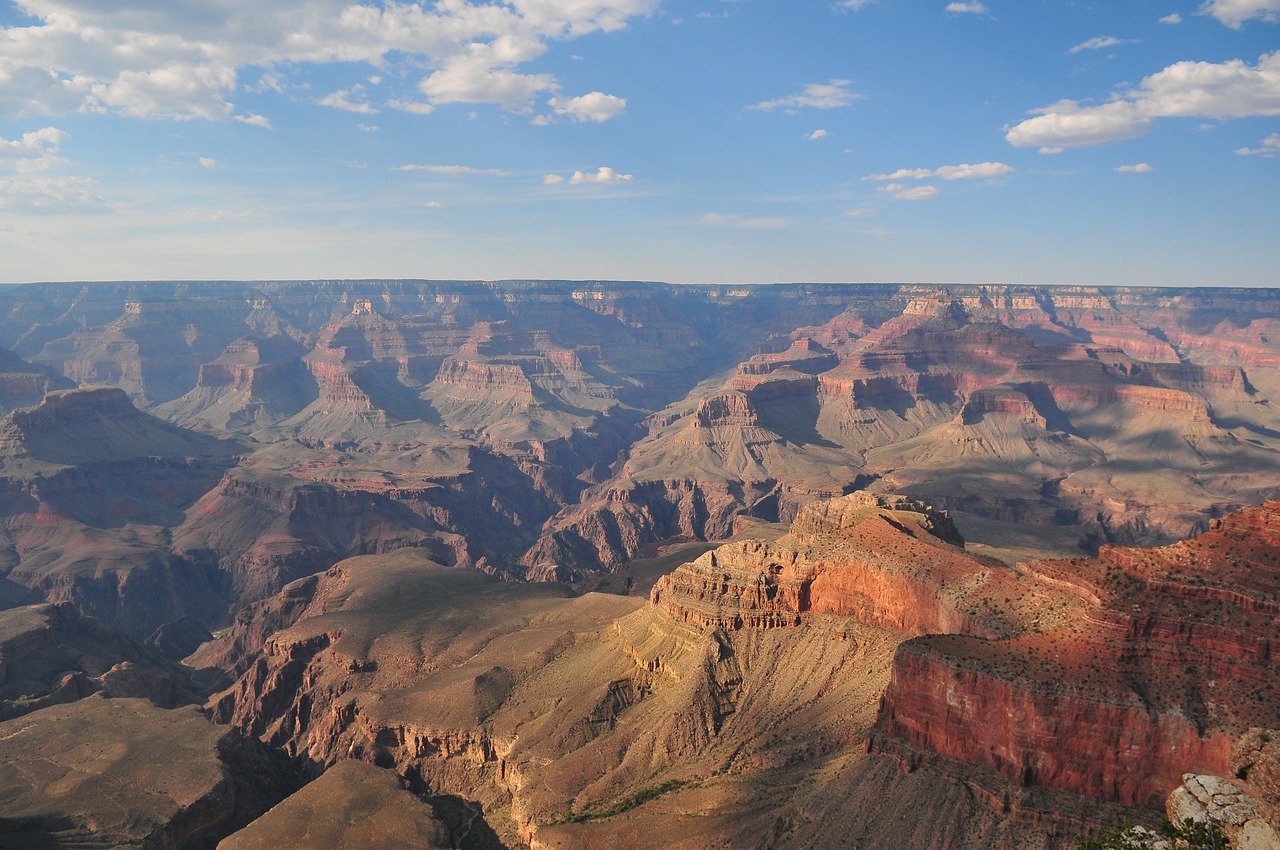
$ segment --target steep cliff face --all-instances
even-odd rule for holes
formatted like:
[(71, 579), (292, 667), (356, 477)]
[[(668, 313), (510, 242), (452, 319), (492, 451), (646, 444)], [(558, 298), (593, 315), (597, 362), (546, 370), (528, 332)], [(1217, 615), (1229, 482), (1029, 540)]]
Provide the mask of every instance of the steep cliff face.
[(0, 611), (0, 720), (8, 720), (54, 705), (77, 701), (99, 691), (110, 697), (140, 697), (166, 709), (199, 701), (185, 674), (157, 652), (99, 621), (81, 616), (72, 604), (45, 604)]
[(1064, 789), (1105, 800), (1157, 807), (1187, 772), (1227, 773), (1234, 740), (1247, 728), (1272, 724), (1280, 712), (1280, 703), (1271, 687), (1273, 654), (1280, 637), (1275, 621), (1280, 555), (1273, 536), (1280, 520), (1280, 503), (1271, 502), (1224, 520), (1196, 539), (1153, 550), (1106, 548), (1096, 560), (1031, 564), (1023, 572), (1089, 601), (1081, 615), (1052, 630), (999, 642), (952, 635), (917, 638), (900, 647), (878, 725), (889, 734), (944, 755), (995, 770), (1014, 783)]

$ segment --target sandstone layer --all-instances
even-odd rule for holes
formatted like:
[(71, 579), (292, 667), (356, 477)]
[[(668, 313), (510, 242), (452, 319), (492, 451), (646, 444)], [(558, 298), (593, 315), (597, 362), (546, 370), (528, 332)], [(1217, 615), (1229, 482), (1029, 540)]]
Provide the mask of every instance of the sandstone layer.
[(1270, 726), (1280, 714), (1280, 700), (1274, 688), (1273, 647), (1277, 645), (1280, 503), (1271, 502), (1226, 518), (1195, 539), (1152, 550), (1105, 548), (1097, 559), (1032, 563), (1020, 569), (1027, 577), (1074, 595), (1086, 604), (1055, 627), (1001, 641), (961, 635), (926, 636), (904, 643), (897, 653), (878, 728), (916, 746), (993, 770), (1012, 783), (1060, 788), (1100, 799), (1158, 807), (1186, 772), (1226, 774), (1236, 738), (1251, 727)]

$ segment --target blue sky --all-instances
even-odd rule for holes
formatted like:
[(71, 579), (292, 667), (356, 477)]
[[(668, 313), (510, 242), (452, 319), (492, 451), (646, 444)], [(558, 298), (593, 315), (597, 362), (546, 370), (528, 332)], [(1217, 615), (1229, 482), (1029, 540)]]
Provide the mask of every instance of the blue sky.
[(650, 279), (677, 282), (867, 281), (1280, 286), (1280, 0), (1109, 0), (1105, 2), (842, 0), (546, 0), (403, 2), (323, 0), (0, 0), (0, 281), (113, 279), (478, 278)]

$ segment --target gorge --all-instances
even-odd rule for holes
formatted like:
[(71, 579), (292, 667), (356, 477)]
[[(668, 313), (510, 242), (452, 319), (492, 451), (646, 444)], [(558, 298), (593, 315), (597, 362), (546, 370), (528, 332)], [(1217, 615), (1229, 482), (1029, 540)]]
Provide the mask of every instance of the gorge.
[[(262, 281), (27, 285), (0, 290), (0, 846), (316, 846), (382, 841), (444, 847), (779, 847), (1064, 848), (1121, 815), (1152, 823), (1187, 774), (1223, 777), (1258, 799), (1257, 829), (1277, 827), (1280, 697), (1272, 652), (1280, 631), (1280, 290), (866, 285), (683, 286), (621, 282)], [(140, 752), (178, 753), (164, 769), (139, 767)], [(345, 825), (296, 833), (344, 805)]]

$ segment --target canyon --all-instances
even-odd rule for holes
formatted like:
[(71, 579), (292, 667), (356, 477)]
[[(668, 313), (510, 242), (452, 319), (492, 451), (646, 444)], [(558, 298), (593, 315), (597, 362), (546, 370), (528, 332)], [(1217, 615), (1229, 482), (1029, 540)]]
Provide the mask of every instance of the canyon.
[[(1268, 738), (1280, 723), (1272, 650), (1280, 632), (1280, 293), (1274, 290), (872, 285), (679, 286), (618, 282), (263, 281), (259, 282), (39, 284), (0, 291), (0, 746), (8, 747), (0, 790), (0, 844), (66, 847), (91, 839), (169, 847), (346, 846), (408, 841), (427, 847), (1066, 847), (1121, 815), (1150, 823), (1187, 774), (1230, 777), (1272, 812)], [(115, 784), (149, 746), (183, 755), (124, 793)]]

